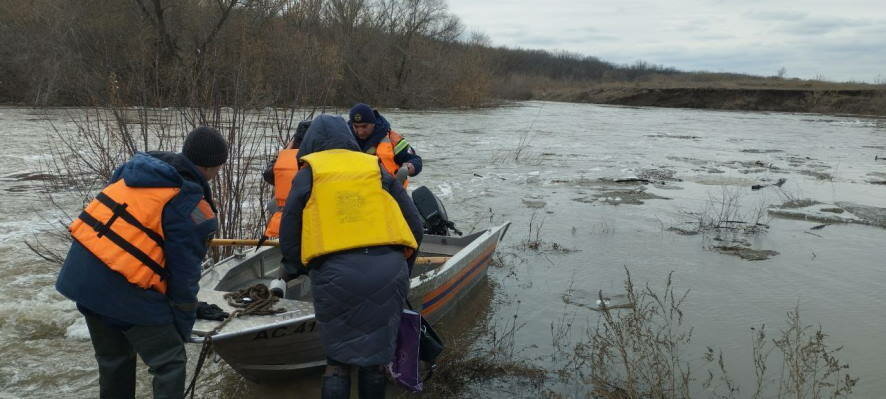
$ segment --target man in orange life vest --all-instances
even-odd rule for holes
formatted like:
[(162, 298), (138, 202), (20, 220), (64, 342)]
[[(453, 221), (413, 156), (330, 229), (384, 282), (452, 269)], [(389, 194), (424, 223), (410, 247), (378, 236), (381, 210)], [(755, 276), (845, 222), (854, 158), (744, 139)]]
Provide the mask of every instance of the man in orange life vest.
[[(367, 104), (359, 103), (350, 109), (348, 122), (362, 152), (377, 156), (386, 170), (393, 176), (397, 176), (401, 167), (405, 167), (408, 176), (416, 176), (422, 171), (422, 160), (404, 138), (391, 129), (389, 122)], [(404, 179), (404, 188), (407, 184)]]
[(147, 364), (152, 375), (154, 397), (183, 397), (187, 363), (184, 343), (189, 339), (194, 322), (202, 260), (207, 252), (209, 240), (219, 227), (208, 181), (214, 178), (227, 159), (228, 147), (225, 139), (214, 128), (200, 127), (189, 133), (183, 144), (182, 153), (161, 152), (139, 153), (116, 169), (108, 185), (95, 198), (69, 227), (73, 241), (56, 283), (56, 290), (75, 302), (86, 320), (98, 363), (100, 396), (104, 398), (134, 398), (135, 392), (136, 353)]

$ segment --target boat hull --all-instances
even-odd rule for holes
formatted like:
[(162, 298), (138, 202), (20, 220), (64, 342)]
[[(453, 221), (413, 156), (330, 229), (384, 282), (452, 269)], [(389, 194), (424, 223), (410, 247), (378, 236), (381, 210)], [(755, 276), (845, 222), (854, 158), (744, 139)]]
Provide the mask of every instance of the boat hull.
[[(321, 341), (319, 328), (311, 309), (300, 312), (289, 312), (276, 316), (252, 316), (252, 325), (242, 325), (230, 331), (227, 327), (213, 336), (213, 346), (216, 353), (235, 370), (246, 378), (256, 382), (271, 381), (313, 368), (325, 365), (325, 355)], [(457, 311), (459, 304), (468, 299), (473, 288), (485, 278), (496, 248), (508, 227), (507, 223), (497, 227), (465, 237), (448, 237), (428, 236), (420, 249), (422, 256), (452, 256), (445, 263), (437, 267), (414, 270), (410, 285), (409, 302), (432, 324), (439, 322), (445, 315)], [(249, 273), (239, 273), (234, 279), (230, 276), (208, 278), (209, 290), (206, 299), (218, 303), (220, 290), (249, 282)], [(275, 260), (273, 252), (254, 255), (248, 259), (231, 260), (235, 262), (253, 262), (252, 269), (260, 268), (254, 274), (272, 275), (272, 264), (279, 265), (279, 259)], [(209, 328), (207, 324), (201, 327), (205, 330)], [(203, 340), (195, 337), (194, 342)], [(214, 299), (210, 293), (216, 294)]]

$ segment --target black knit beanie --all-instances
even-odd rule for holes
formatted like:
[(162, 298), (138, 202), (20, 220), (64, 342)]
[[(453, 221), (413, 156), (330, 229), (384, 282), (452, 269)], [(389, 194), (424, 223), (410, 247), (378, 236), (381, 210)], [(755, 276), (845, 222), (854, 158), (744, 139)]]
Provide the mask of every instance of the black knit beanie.
[(228, 154), (228, 148), (226, 140), (216, 129), (205, 126), (200, 126), (190, 132), (183, 143), (182, 152), (188, 159), (196, 165), (206, 167), (212, 167), (221, 165), (226, 162)]
[(373, 110), (369, 105), (363, 103), (359, 103), (350, 109), (349, 114), (349, 123), (376, 123), (376, 119), (375, 114)]

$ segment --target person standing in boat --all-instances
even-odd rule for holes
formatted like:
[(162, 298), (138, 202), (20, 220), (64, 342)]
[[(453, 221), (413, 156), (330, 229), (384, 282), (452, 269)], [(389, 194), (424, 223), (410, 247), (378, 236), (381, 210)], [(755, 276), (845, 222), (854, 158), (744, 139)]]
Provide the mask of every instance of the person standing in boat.
[(303, 138), (311, 123), (310, 119), (300, 122), (296, 128), (296, 132), (283, 149), (279, 151), (277, 156), (263, 172), (263, 179), (274, 188), (274, 205), (269, 207), (272, 214), (268, 221), (262, 240), (279, 237), (279, 229), (282, 216), (282, 211), (291, 188), (291, 184), (299, 168), (297, 159), (300, 145)]
[(57, 280), (55, 289), (77, 303), (77, 308), (85, 317), (98, 364), (100, 398), (135, 398), (136, 353), (148, 366), (153, 378), (153, 393), (156, 398), (179, 398), (183, 396), (187, 361), (184, 343), (189, 340), (194, 322), (201, 267), (210, 240), (217, 229), (216, 210), (208, 182), (215, 177), (228, 156), (228, 143), (217, 130), (209, 127), (199, 127), (188, 133), (180, 153), (164, 152), (138, 153), (115, 170), (109, 185), (104, 188), (69, 227), (73, 241)]
[[(348, 122), (362, 152), (377, 156), (387, 172), (401, 180), (405, 188), (409, 184), (406, 178), (418, 175), (422, 169), (422, 159), (402, 136), (392, 130), (390, 124), (378, 111), (373, 109), (367, 104), (359, 103), (350, 109)], [(401, 168), (405, 168), (406, 176), (399, 175)]]
[(313, 121), (300, 148), (300, 160), (306, 164), (297, 174), (285, 206), (280, 232), (280, 243), (287, 274), (296, 275), (300, 270), (309, 272), (316, 316), (327, 359), (327, 367), (322, 379), (322, 397), (326, 399), (350, 397), (350, 369), (355, 365), (358, 370), (358, 390), (360, 398), (384, 398), (387, 381), (383, 369), (393, 358), (400, 318), (409, 288), (408, 271), (422, 237), (422, 223), (418, 212), (406, 191), (385, 169), (376, 157), (362, 153), (345, 120), (338, 116), (322, 115)]

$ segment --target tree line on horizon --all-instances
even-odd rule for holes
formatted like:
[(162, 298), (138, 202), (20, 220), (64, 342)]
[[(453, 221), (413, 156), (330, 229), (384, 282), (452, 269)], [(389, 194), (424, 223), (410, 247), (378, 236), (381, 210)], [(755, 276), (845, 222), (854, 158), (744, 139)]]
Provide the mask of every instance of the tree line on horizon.
[(495, 47), (481, 34), (467, 34), (458, 17), (448, 12), (445, 0), (80, 0), (76, 1), (32, 0), (27, 2), (0, 0), (0, 102), (34, 105), (105, 105), (198, 106), (211, 104), (256, 106), (279, 105), (350, 105), (358, 100), (376, 105), (413, 108), (479, 106), (501, 99), (527, 99), (539, 88), (570, 85), (579, 82), (629, 82), (651, 77), (686, 74), (670, 68), (639, 62), (632, 65), (617, 65), (589, 56), (560, 52)]

